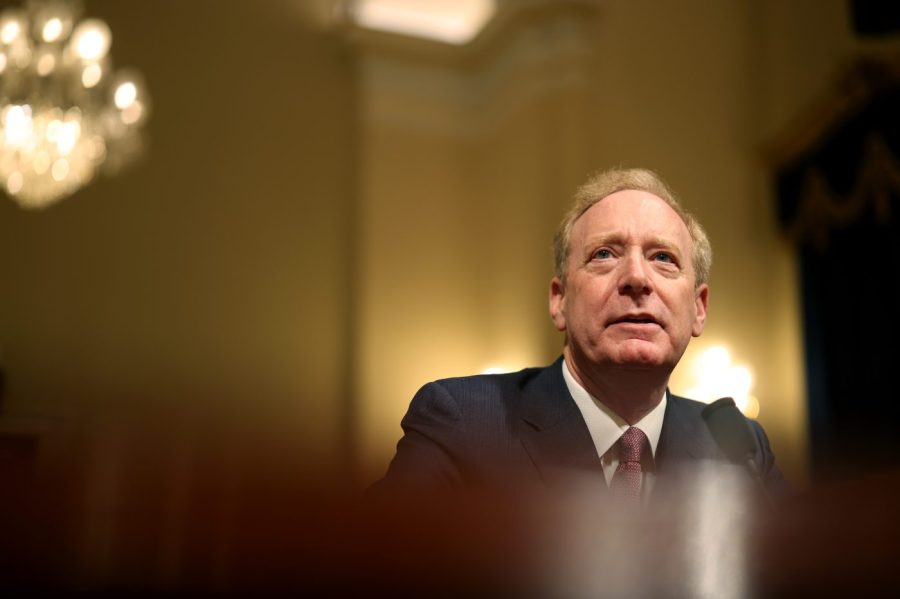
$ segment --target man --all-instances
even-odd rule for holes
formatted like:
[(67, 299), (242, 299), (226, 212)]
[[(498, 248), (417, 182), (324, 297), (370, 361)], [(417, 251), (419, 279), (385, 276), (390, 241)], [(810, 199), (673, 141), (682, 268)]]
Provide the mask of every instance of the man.
[[(575, 480), (608, 486), (620, 496), (646, 502), (658, 484), (703, 462), (725, 463), (700, 414), (705, 404), (674, 396), (667, 391), (668, 379), (692, 338), (701, 335), (707, 318), (711, 248), (701, 225), (680, 206), (673, 193), (655, 173), (640, 169), (616, 169), (596, 175), (577, 191), (574, 204), (560, 225), (554, 239), (555, 274), (550, 283), (549, 312), (555, 327), (566, 334), (562, 357), (549, 367), (527, 369), (516, 373), (448, 379), (427, 384), (416, 394), (402, 423), (404, 434), (381, 488), (425, 491), (474, 488), (517, 490), (545, 487)], [(766, 486), (776, 491), (785, 485), (761, 426), (750, 422), (756, 445), (754, 460)]]

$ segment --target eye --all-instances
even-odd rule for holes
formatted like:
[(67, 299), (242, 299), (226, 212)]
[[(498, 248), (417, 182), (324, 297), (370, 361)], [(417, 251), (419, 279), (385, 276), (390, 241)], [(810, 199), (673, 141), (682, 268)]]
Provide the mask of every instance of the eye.
[(653, 255), (653, 260), (666, 263), (674, 263), (675, 261), (674, 257), (670, 254), (665, 252), (661, 252)]
[(591, 259), (601, 260), (608, 259), (612, 257), (612, 253), (609, 249), (604, 248), (596, 250), (592, 255)]

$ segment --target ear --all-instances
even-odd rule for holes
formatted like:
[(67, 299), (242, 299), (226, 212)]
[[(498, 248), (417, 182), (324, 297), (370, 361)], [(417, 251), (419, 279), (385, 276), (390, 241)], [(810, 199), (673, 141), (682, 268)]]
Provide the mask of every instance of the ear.
[(566, 331), (565, 304), (565, 287), (558, 277), (553, 277), (550, 283), (549, 304), (549, 310), (551, 318), (554, 324), (559, 331)]
[(707, 284), (702, 284), (695, 290), (695, 319), (692, 328), (692, 336), (699, 337), (703, 331), (708, 313), (708, 293), (709, 289)]

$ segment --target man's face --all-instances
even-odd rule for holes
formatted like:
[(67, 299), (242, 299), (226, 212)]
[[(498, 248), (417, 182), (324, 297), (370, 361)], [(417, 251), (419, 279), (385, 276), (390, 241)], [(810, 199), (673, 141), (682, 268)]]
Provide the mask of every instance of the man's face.
[(707, 312), (708, 289), (706, 285), (695, 286), (691, 238), (686, 226), (676, 212), (657, 196), (644, 191), (624, 190), (610, 195), (595, 204), (576, 221), (572, 230), (565, 285), (556, 277), (551, 281), (550, 312), (557, 329), (567, 332), (569, 346), (575, 357), (595, 366), (615, 366), (639, 369), (673, 369), (682, 355), (691, 337), (701, 335)]

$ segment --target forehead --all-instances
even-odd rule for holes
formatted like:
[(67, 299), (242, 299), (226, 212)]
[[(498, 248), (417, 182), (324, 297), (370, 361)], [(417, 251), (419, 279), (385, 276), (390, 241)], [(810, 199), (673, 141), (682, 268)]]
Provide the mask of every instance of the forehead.
[(572, 241), (574, 245), (590, 242), (592, 238), (612, 234), (623, 235), (635, 241), (639, 238), (659, 238), (679, 245), (687, 252), (691, 246), (691, 239), (685, 223), (672, 207), (659, 197), (649, 192), (636, 190), (622, 190), (609, 195), (591, 206), (574, 224), (572, 231)]

